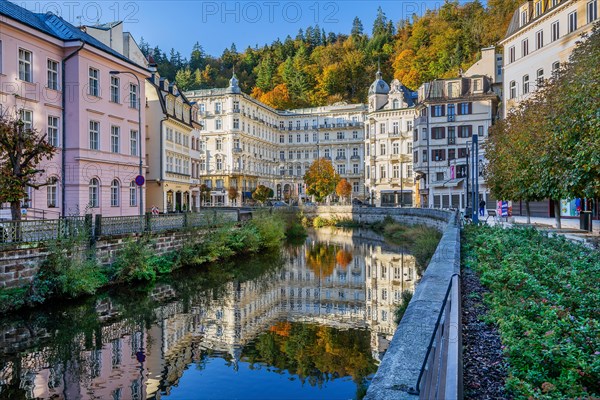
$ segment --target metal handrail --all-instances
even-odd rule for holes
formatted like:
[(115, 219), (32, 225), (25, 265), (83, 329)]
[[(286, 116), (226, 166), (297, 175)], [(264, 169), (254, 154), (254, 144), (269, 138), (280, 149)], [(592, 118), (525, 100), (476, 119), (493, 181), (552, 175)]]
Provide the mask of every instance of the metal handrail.
[(410, 388), (407, 392), (414, 395), (421, 395), (421, 383), (428, 366), (429, 360), (430, 355), (433, 348), (436, 337), (437, 332), (440, 326), (440, 323), (444, 314), (446, 310), (446, 306), (452, 290), (454, 277), (461, 277), (460, 273), (454, 273), (450, 278), (447, 290), (443, 300), (442, 305), (435, 324), (423, 363), (421, 367), (418, 379), (415, 388)]

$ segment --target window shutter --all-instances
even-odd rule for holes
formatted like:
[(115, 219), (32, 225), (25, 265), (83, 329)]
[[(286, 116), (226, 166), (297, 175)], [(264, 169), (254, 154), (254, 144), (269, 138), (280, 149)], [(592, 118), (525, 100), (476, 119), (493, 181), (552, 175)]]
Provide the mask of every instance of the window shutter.
[(445, 116), (445, 105), (442, 105), (441, 108), (441, 116)]
[(472, 125), (468, 125), (468, 137), (472, 137)]
[(445, 127), (441, 127), (440, 130), (441, 128), (441, 135), (440, 139), (444, 139), (445, 137)]
[(462, 103), (457, 103), (457, 115), (462, 115)]
[(469, 102), (468, 105), (468, 113), (471, 114), (472, 114), (472, 102)]

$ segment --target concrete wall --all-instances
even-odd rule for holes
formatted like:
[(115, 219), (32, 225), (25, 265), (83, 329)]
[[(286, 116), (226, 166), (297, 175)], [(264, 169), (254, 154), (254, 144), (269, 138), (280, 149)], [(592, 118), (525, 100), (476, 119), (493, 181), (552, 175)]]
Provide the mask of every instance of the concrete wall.
[[(416, 387), (420, 372), (448, 287), (453, 275), (460, 272), (460, 230), (456, 224), (455, 214), (448, 211), (425, 209), (409, 209), (407, 215), (407, 220), (411, 221), (426, 218), (426, 214), (432, 216), (432, 226), (441, 226), (443, 214), (447, 216), (446, 226), (443, 230), (443, 236), (420, 282), (417, 286), (412, 299), (397, 330), (377, 372), (369, 388), (365, 399), (375, 400), (388, 399), (417, 399), (418, 395), (411, 395), (407, 391)], [(455, 373), (462, 374), (459, 360), (449, 360), (447, 362), (456, 364)], [(460, 332), (460, 327), (453, 327), (450, 332)], [(401, 223), (403, 218), (398, 218)]]
[(301, 207), (302, 212), (309, 218), (314, 218), (318, 216), (327, 219), (333, 219), (331, 218), (353, 220), (358, 222), (371, 223), (381, 221), (387, 216), (391, 217), (400, 222), (410, 225), (414, 225), (421, 224), (435, 228), (443, 233), (454, 214), (446, 210), (422, 208), (374, 207), (340, 206), (315, 206), (313, 207)]

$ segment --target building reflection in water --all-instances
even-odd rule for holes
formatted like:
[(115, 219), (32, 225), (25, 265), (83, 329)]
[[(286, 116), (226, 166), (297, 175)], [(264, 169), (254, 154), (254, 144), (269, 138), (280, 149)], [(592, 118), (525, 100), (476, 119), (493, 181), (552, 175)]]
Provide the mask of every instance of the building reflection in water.
[[(22, 327), (5, 328), (2, 354), (16, 348), (20, 350), (20, 356), (8, 356), (0, 364), (0, 397), (9, 396), (15, 385), (30, 398), (99, 399), (136, 399), (157, 398), (169, 393), (191, 363), (201, 364), (208, 351), (226, 359), (235, 370), (246, 346), (262, 333), (275, 330), (280, 322), (305, 323), (341, 329), (363, 329), (370, 332), (371, 356), (378, 362), (386, 350), (396, 328), (393, 312), (396, 304), (400, 304), (402, 290), (413, 290), (417, 278), (414, 257), (397, 250), (388, 249), (380, 243), (358, 238), (356, 233), (337, 230), (320, 230), (308, 238), (303, 246), (291, 247), (284, 252), (284, 266), (274, 272), (246, 282), (230, 281), (217, 288), (203, 289), (190, 299), (181, 300), (170, 285), (158, 285), (149, 296), (156, 300), (166, 299), (153, 309), (155, 322), (147, 325), (122, 316), (109, 299), (98, 301), (95, 308), (98, 317), (103, 321), (100, 329), (92, 334), (76, 336), (67, 347), (71, 352), (67, 362), (57, 360), (57, 337), (38, 350), (32, 350), (29, 342), (38, 339), (42, 344), (48, 332), (27, 333)], [(26, 343), (19, 348), (19, 334)]]

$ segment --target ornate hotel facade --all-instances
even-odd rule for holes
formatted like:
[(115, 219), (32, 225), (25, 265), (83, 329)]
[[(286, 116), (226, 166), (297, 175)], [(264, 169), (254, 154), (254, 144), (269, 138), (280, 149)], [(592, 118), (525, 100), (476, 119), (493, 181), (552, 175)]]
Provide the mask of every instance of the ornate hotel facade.
[(352, 185), (352, 197), (365, 198), (365, 189), (363, 185), (364, 157), (364, 121), (366, 109), (364, 105), (340, 103), (328, 106), (281, 111), (273, 109), (242, 92), (234, 74), (227, 88), (208, 89), (186, 92), (185, 96), (198, 105), (201, 126), (199, 147), (200, 159), (195, 173), (201, 182), (211, 188), (211, 203), (216, 204), (228, 204), (227, 188), (233, 187), (239, 190), (241, 202), (250, 198), (253, 190), (261, 184), (273, 189), (277, 199), (290, 197), (308, 201), (302, 178), (313, 161), (322, 157), (331, 160), (337, 172)]

